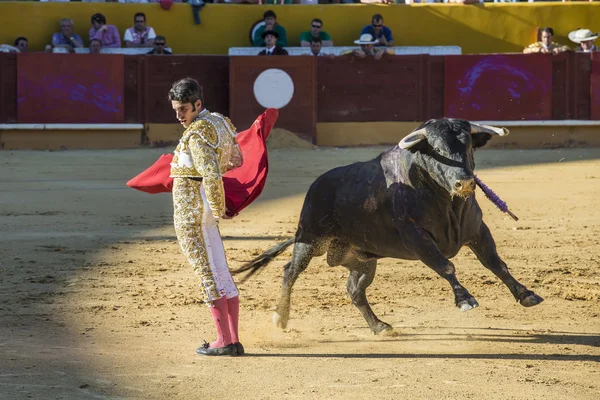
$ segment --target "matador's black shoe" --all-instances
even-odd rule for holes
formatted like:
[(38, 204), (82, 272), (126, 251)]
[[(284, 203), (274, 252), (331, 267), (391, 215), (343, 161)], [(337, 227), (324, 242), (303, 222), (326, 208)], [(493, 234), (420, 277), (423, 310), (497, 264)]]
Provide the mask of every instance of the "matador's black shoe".
[(236, 346), (234, 344), (230, 344), (226, 346), (218, 348), (209, 348), (210, 344), (205, 341), (202, 346), (196, 349), (196, 353), (201, 355), (214, 356), (234, 356), (238, 355)]
[(239, 342), (234, 343), (234, 344), (237, 350), (237, 355), (240, 356), (245, 354), (245, 350), (243, 346), (240, 342)]

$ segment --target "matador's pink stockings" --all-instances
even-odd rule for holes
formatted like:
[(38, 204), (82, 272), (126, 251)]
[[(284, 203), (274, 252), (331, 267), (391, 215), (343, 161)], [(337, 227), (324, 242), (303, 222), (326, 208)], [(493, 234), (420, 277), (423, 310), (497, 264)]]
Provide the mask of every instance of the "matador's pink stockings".
[(209, 308), (214, 321), (217, 333), (217, 340), (209, 345), (212, 348), (220, 348), (228, 345), (232, 343), (232, 339), (230, 331), (228, 304), (228, 299), (224, 296), (212, 302), (212, 307)]
[(239, 312), (239, 296), (237, 296), (227, 300), (228, 307), (229, 327), (231, 335), (231, 342), (235, 343), (239, 342), (238, 326)]

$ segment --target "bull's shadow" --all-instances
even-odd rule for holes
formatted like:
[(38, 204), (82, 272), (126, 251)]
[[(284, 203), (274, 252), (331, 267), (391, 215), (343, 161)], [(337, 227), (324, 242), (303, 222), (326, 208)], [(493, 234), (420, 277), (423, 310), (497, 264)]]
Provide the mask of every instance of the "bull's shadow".
[(466, 354), (441, 353), (433, 354), (401, 353), (402, 354), (370, 353), (361, 354), (355, 353), (322, 353), (300, 354), (296, 353), (286, 354), (254, 354), (246, 352), (246, 357), (261, 357), (270, 358), (274, 357), (287, 358), (326, 358), (371, 359), (463, 359), (500, 360), (519, 360), (542, 361), (566, 361), (595, 362), (600, 363), (600, 356), (590, 355), (550, 354), (521, 354), (512, 353), (480, 354), (476, 353)]
[[(496, 333), (425, 333), (408, 333), (392, 338), (380, 338), (376, 340), (365, 339), (347, 340), (321, 340), (316, 343), (329, 344), (374, 343), (405, 342), (405, 343), (429, 341), (442, 342), (460, 341), (541, 345), (564, 345), (600, 347), (600, 333), (590, 333), (553, 331), (549, 333), (542, 333), (528, 334), (529, 331), (504, 328), (468, 328), (469, 331), (491, 331)], [(519, 360), (542, 361), (568, 361), (593, 362), (600, 363), (600, 355), (586, 354), (564, 354), (539, 349), (533, 353), (512, 353), (508, 352), (496, 353), (429, 353), (425, 354), (415, 353), (323, 353), (301, 354), (248, 354), (257, 357), (286, 357), (309, 358), (317, 357), (328, 358), (401, 359), (469, 359), (492, 360)], [(589, 353), (588, 349), (569, 349), (569, 353), (578, 350), (582, 353)], [(444, 329), (466, 329), (461, 327), (444, 327)], [(523, 332), (514, 335), (508, 332)]]
[[(506, 334), (501, 331), (515, 332), (519, 330), (512, 329), (492, 328), (468, 328), (468, 330), (500, 331), (496, 333), (402, 333), (399, 337), (381, 338), (378, 340), (364, 339), (348, 340), (330, 340), (318, 341), (321, 343), (337, 343), (372, 342), (376, 343), (381, 342), (430, 341), (442, 342), (443, 341), (477, 341), (503, 343), (547, 344), (552, 345), (570, 345), (600, 347), (600, 333), (559, 332), (543, 333), (525, 333), (526, 331), (522, 330), (524, 333), (514, 334)], [(465, 329), (458, 327), (444, 327), (444, 329)], [(404, 327), (395, 326), (396, 329)]]

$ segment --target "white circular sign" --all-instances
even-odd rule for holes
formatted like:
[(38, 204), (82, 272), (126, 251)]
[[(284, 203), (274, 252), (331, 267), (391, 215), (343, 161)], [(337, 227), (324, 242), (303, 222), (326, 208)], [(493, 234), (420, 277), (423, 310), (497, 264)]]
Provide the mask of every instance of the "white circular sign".
[(259, 104), (266, 108), (274, 108), (279, 109), (285, 107), (292, 99), (294, 91), (294, 84), (290, 76), (284, 71), (280, 69), (268, 69), (259, 74), (254, 83), (254, 95)]

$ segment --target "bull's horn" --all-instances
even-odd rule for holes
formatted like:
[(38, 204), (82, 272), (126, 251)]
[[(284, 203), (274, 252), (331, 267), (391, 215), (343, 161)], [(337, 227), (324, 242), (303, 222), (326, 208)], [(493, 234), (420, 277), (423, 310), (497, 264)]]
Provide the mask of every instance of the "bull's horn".
[(413, 132), (412, 132), (403, 138), (399, 143), (399, 147), (403, 149), (407, 149), (426, 139), (426, 128), (422, 128), (418, 130)]
[(486, 125), (481, 124), (471, 123), (471, 134), (474, 134), (482, 132), (488, 133), (493, 135), (495, 134), (501, 136), (505, 136), (509, 134), (510, 132), (507, 128), (503, 127), (497, 127)]

